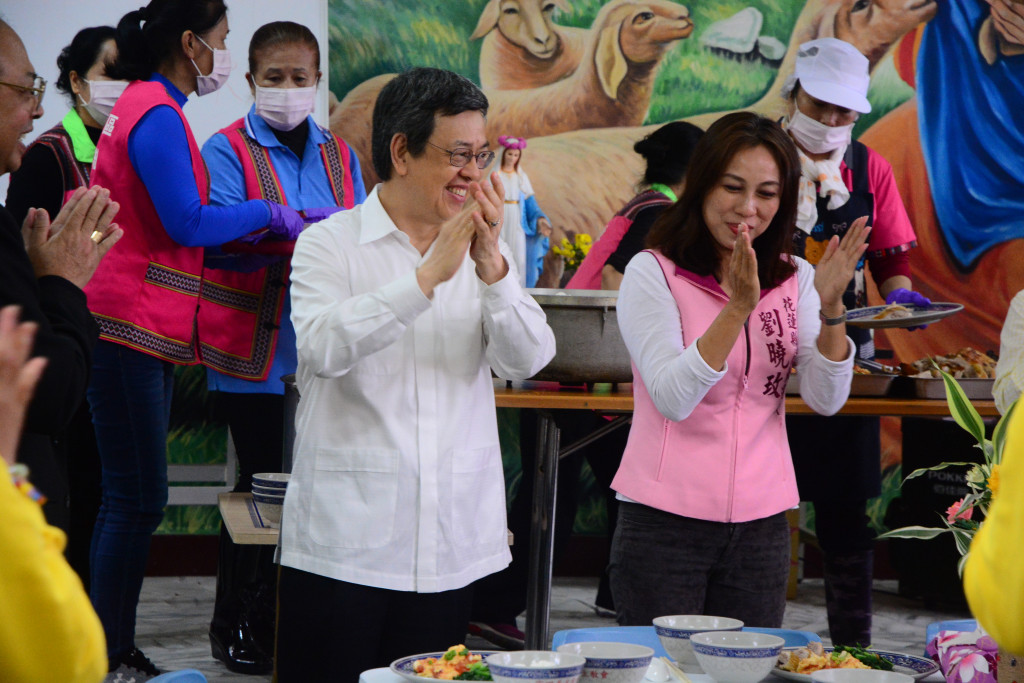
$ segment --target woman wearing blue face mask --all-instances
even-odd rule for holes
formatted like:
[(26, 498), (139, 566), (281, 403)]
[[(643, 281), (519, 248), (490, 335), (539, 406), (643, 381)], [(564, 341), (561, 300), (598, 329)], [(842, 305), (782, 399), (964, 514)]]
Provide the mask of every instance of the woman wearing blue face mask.
[(266, 200), (252, 200), (229, 206), (210, 206), (208, 173), (182, 109), (192, 91), (201, 96), (219, 89), (228, 79), (232, 62), (224, 44), (228, 29), (227, 9), (222, 0), (155, 0), (123, 17), (117, 25), (117, 58), (106, 70), (111, 78), (131, 81), (110, 114), (97, 148), (91, 182), (108, 187), (122, 207), (121, 222), (125, 234), (115, 255), (98, 269), (86, 289), (89, 307), (100, 328), (88, 398), (92, 411), (102, 465), (103, 500), (92, 544), (92, 600), (106, 631), (111, 674), (142, 681), (159, 671), (134, 645), (135, 616), (152, 534), (161, 521), (167, 500), (166, 446), (175, 365), (200, 363), (204, 354), (196, 330), (205, 246), (224, 244), (258, 230), (264, 239), (294, 240), (304, 225), (296, 210)]
[[(224, 128), (203, 145), (203, 155), (211, 175), (211, 205), (232, 205), (250, 199), (270, 199), (300, 210), (310, 222), (363, 202), (365, 195), (359, 160), (346, 144), (312, 118), (320, 76), (320, 51), (315, 37), (306, 26), (281, 20), (260, 27), (250, 40), (248, 80), (255, 102), (247, 115)], [(297, 371), (295, 332), (291, 324), (288, 285), (292, 242), (259, 243), (254, 247), (243, 242), (208, 250), (198, 323), (210, 390), (216, 407), (229, 426), (239, 462), (239, 477), (235, 491), (250, 491), (254, 472), (282, 471), (284, 405), (282, 376)], [(233, 545), (226, 530), (221, 530), (216, 602), (210, 629), (212, 654), (234, 672), (267, 674), (272, 668), (276, 583), (272, 546)], [(242, 292), (268, 304), (250, 312), (223, 303), (222, 291)]]

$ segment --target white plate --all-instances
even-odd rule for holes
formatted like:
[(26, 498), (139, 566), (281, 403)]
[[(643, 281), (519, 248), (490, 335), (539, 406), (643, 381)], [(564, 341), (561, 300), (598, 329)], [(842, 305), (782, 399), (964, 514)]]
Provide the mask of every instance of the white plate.
[(958, 312), (965, 307), (960, 303), (938, 302), (925, 306), (917, 306), (909, 304), (902, 304), (912, 312), (910, 316), (898, 318), (874, 319), (876, 315), (880, 314), (887, 306), (875, 306), (856, 309), (847, 312), (847, 324), (855, 327), (868, 328), (906, 328), (935, 322)]
[[(867, 651), (893, 663), (894, 671), (912, 676), (916, 679), (921, 679), (939, 670), (939, 665), (932, 660), (923, 657), (888, 651), (869, 649)], [(783, 670), (776, 664), (771, 673), (781, 678), (805, 683), (811, 679), (810, 674), (804, 674)], [(833, 648), (825, 646), (824, 651), (826, 655), (831, 654)], [(784, 648), (783, 652), (791, 651), (796, 648)]]
[[(412, 681), (422, 682), (430, 679), (418, 676), (414, 673), (412, 668), (415, 661), (429, 657), (440, 658), (446, 653), (443, 651), (418, 654), (400, 658), (391, 663), (390, 670), (394, 673)], [(487, 656), (495, 653), (498, 651), (488, 651), (470, 650), (470, 653), (480, 655), (485, 661)]]

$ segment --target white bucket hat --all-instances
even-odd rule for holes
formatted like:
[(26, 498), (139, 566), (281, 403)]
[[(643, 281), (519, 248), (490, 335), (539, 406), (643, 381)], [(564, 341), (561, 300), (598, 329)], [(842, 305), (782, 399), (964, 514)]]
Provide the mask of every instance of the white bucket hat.
[(868, 60), (851, 44), (835, 38), (821, 38), (801, 44), (798, 50), (793, 74), (788, 80), (782, 94), (787, 98), (797, 81), (806, 92), (816, 99), (861, 113), (869, 113), (872, 107), (866, 97), (870, 81)]

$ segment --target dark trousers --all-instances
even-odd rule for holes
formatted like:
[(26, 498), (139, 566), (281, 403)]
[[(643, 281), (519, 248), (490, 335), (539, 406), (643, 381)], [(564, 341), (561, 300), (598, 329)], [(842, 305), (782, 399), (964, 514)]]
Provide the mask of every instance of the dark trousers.
[(146, 354), (112, 342), (100, 341), (95, 348), (93, 372), (87, 394), (92, 411), (102, 466), (102, 502), (91, 546), (91, 600), (104, 627), (109, 655), (112, 659), (127, 654), (134, 646), (136, 611), (149, 553), (151, 536), (162, 520), (168, 495), (166, 446), (173, 388), (173, 365)]
[(638, 504), (620, 502), (618, 526), (613, 540), (609, 570), (619, 623), (623, 625), (650, 625), (653, 618), (668, 614), (702, 614), (729, 617), (741, 620), (748, 626), (781, 628), (785, 606), (790, 557), (790, 533), (785, 514), (781, 513), (762, 519), (739, 523), (721, 523), (683, 517)]
[[(476, 581), (472, 621), (513, 624), (526, 605), (531, 525), (531, 510), (537, 457), (538, 419), (535, 411), (523, 409), (520, 413), (520, 447), (522, 466), (522, 477), (508, 516), (508, 525), (513, 534), (512, 561), (506, 569)], [(555, 523), (555, 563), (561, 556), (572, 531), (578, 505), (580, 472), (585, 458), (590, 466), (598, 486), (605, 497), (608, 513), (608, 539), (614, 534), (618, 503), (610, 486), (622, 457), (629, 431), (628, 426), (623, 426), (559, 461)], [(575, 442), (607, 424), (607, 420), (590, 411), (558, 410), (552, 412), (561, 433), (561, 443), (563, 447)], [(596, 603), (610, 608), (611, 597), (604, 571)]]
[(278, 683), (305, 683), (311, 681), (337, 681), (341, 683), (356, 683), (364, 670), (386, 666), (399, 657), (424, 652), (438, 652), (463, 642), (467, 629), (472, 598), (472, 586), (438, 593), (420, 593), (390, 590), (343, 582), (282, 565), (280, 569), (276, 669)]
[[(226, 528), (221, 529), (215, 604), (211, 628), (225, 644), (229, 641), (230, 634), (244, 628), (269, 657), (273, 650), (273, 631), (276, 596), (276, 569), (273, 562), (274, 546), (237, 545), (232, 542)], [(218, 416), (228, 424), (238, 460), (239, 474), (234, 492), (247, 492), (251, 490), (252, 478), (256, 472), (281, 472), (283, 456), (284, 399), (282, 395), (259, 393), (251, 394), (220, 392), (211, 392)]]

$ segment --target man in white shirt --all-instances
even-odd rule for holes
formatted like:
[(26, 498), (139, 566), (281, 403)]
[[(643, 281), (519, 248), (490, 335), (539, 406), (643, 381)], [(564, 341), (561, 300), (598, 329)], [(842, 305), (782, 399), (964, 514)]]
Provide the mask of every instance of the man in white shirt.
[(295, 453), (282, 524), (277, 671), (279, 682), (318, 680), (356, 681), (360, 671), (383, 665), (402, 655), (441, 650), (463, 641), (468, 621), (473, 581), (508, 565), (503, 476), (490, 371), (513, 380), (530, 377), (551, 361), (556, 345), (541, 307), (519, 286), (513, 260), (499, 240), (504, 195), (496, 173), (484, 183), (484, 170), (493, 159), (485, 134), (486, 96), (468, 80), (445, 70), (416, 68), (399, 75), (380, 92), (373, 115), (372, 155), (375, 171), (383, 179), (363, 204), (309, 228), (298, 240), (292, 262), (292, 319), (297, 333), (299, 402)]

